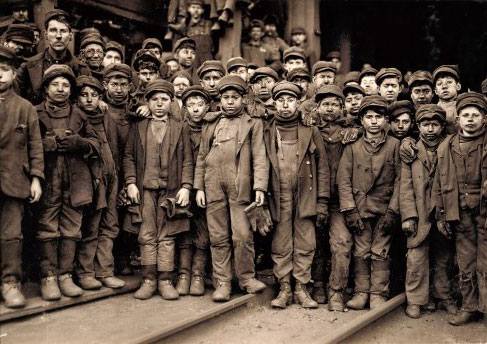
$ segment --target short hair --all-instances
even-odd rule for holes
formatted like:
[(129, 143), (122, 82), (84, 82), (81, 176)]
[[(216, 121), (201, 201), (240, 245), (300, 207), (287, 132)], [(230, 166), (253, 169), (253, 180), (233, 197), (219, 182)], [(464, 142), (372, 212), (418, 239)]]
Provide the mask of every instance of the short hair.
[(45, 24), (45, 29), (47, 30), (49, 26), (49, 23), (54, 20), (64, 24), (68, 27), (69, 31), (71, 31), (71, 26), (68, 20), (65, 16), (59, 15), (61, 16), (56, 16), (48, 20)]

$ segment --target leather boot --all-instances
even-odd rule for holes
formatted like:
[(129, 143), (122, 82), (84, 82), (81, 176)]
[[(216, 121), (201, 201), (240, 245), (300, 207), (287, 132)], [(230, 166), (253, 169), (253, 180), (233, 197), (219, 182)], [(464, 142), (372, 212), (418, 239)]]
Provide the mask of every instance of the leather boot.
[(2, 282), (2, 288), (1, 286), (2, 296), (4, 300), (4, 305), (9, 308), (20, 308), (25, 306), (26, 301), (21, 291), (21, 287), (20, 282), (12, 281), (8, 282)]
[(195, 247), (195, 251), (193, 256), (191, 284), (189, 294), (195, 296), (200, 296), (205, 294), (204, 276), (207, 256), (207, 251)]
[(370, 288), (370, 260), (358, 257), (354, 257), (354, 285), (355, 293), (352, 299), (347, 302), (347, 307), (352, 309), (359, 310), (363, 310), (367, 303), (368, 299), (368, 295)]
[(179, 295), (183, 296), (188, 295), (190, 288), (190, 276), (186, 273), (180, 273), (178, 277), (178, 281), (177, 284), (176, 289)]
[(375, 309), (387, 302), (387, 298), (384, 296), (376, 294), (370, 294), (370, 302), (369, 300), (371, 310)]
[(91, 276), (87, 276), (83, 277), (78, 278), (78, 282), (82, 289), (87, 290), (96, 290), (101, 288), (102, 287), (102, 283), (95, 278)]
[(252, 294), (258, 293), (262, 291), (266, 288), (266, 284), (260, 281), (255, 278), (251, 278), (251, 279), (239, 283), (241, 289), (245, 289), (247, 293)]
[(214, 301), (218, 302), (222, 302), (229, 301), (230, 299), (232, 286), (231, 288), (231, 282), (229, 281), (217, 281), (215, 290), (212, 297)]
[(419, 319), (421, 316), (421, 312), (420, 307), (419, 305), (409, 304), (408, 305), (406, 309), (406, 315), (411, 318), (415, 319)]
[(58, 277), (59, 283), (59, 288), (61, 292), (64, 296), (71, 297), (77, 297), (82, 295), (84, 291), (73, 282), (72, 276), (69, 272), (65, 274), (61, 275)]
[(126, 282), (125, 281), (114, 276), (109, 276), (101, 278), (101, 281), (104, 286), (113, 289), (119, 289), (125, 286), (126, 284)]
[(306, 285), (304, 285), (298, 282), (296, 282), (294, 294), (294, 301), (299, 304), (304, 308), (318, 308), (318, 303), (312, 299), (307, 290)]
[(351, 300), (349, 300), (346, 304), (348, 308), (357, 310), (361, 310), (365, 309), (365, 307), (368, 301), (369, 297), (368, 293), (358, 292), (360, 293), (355, 293)]
[(158, 281), (158, 290), (163, 299), (168, 300), (175, 300), (179, 298), (179, 294), (178, 292), (174, 287), (171, 279), (162, 279)]
[(59, 300), (61, 297), (61, 293), (58, 284), (57, 276), (48, 276), (42, 278), (40, 284), (41, 294), (43, 299), (47, 301), (52, 301)]
[(322, 282), (321, 282), (318, 281), (313, 284), (312, 297), (314, 300), (320, 304), (325, 304), (327, 300), (326, 292)]
[(271, 301), (271, 307), (276, 308), (284, 309), (289, 305), (292, 303), (292, 294), (291, 287), (289, 282), (282, 282), (280, 285), (280, 291), (277, 297)]
[(449, 321), (450, 324), (456, 326), (461, 326), (473, 321), (477, 320), (478, 314), (477, 312), (470, 312), (462, 310), (455, 316), (451, 319)]
[(157, 285), (156, 281), (157, 271), (156, 265), (142, 265), (141, 274), (142, 272), (143, 281), (141, 285), (137, 291), (134, 295), (135, 298), (143, 300), (149, 299), (153, 296), (157, 289)]
[(331, 311), (337, 311), (344, 312), (345, 305), (344, 304), (343, 297), (343, 293), (339, 291), (331, 290), (330, 291), (330, 297), (328, 303), (328, 310)]

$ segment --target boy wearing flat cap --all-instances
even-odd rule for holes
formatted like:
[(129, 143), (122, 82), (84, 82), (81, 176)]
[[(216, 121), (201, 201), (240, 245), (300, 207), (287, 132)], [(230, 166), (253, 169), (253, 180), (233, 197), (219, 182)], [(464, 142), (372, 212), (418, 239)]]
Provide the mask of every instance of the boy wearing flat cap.
[(23, 63), (26, 57), (30, 57), (32, 47), (34, 40), (34, 33), (30, 25), (26, 24), (10, 24), (5, 34), (5, 45), (15, 51), (17, 55), (17, 58), (21, 59)]
[(398, 69), (394, 68), (383, 68), (375, 75), (376, 82), (378, 86), (378, 94), (384, 98), (387, 102), (389, 104), (397, 100), (398, 97), (402, 90), (402, 84), (401, 86), (402, 78), (402, 74)]
[(58, 300), (62, 296), (75, 297), (82, 294), (83, 290), (73, 283), (72, 276), (77, 241), (81, 239), (81, 228), (84, 208), (93, 202), (93, 182), (88, 163), (99, 158), (100, 144), (95, 131), (84, 113), (75, 105), (70, 105), (70, 97), (75, 92), (76, 82), (74, 74), (69, 66), (54, 64), (45, 71), (42, 83), (47, 99), (36, 107), (39, 119), (43, 145), (45, 165), (45, 182), (43, 186), (46, 191), (41, 199), (38, 215), (38, 230), (36, 234), (40, 253), (41, 292), (44, 300)]
[(419, 70), (414, 72), (411, 76), (408, 81), (408, 85), (410, 93), (410, 97), (416, 109), (421, 105), (430, 104), (434, 95), (433, 90), (433, 80), (430, 72), (426, 71)]
[(21, 280), (22, 250), (22, 236), (21, 223), (24, 213), (24, 202), (28, 199), (29, 203), (35, 203), (39, 201), (42, 193), (41, 182), (44, 178), (44, 163), (41, 138), (36, 110), (29, 102), (16, 94), (13, 90), (12, 85), (15, 78), (15, 66), (16, 54), (11, 48), (0, 46), (0, 103), (2, 110), (0, 114), (0, 122), (2, 126), (0, 133), (0, 159), (2, 166), (0, 173), (0, 216), (2, 220), (0, 224), (0, 250), (2, 294), (6, 307), (16, 308), (25, 306), (25, 299), (21, 292), (20, 284)]
[(458, 128), (456, 124), (457, 114), (456, 103), (459, 91), (461, 90), (460, 75), (457, 65), (442, 65), (433, 72), (433, 81), (435, 94), (439, 97), (438, 105), (446, 111), (447, 131), (448, 134), (455, 134)]
[(187, 37), (183, 37), (174, 43), (173, 51), (177, 58), (179, 63), (180, 69), (185, 71), (194, 79), (192, 80), (197, 80), (197, 70), (198, 66), (194, 65), (197, 58), (196, 53), (196, 42), (194, 39)]
[(326, 153), (321, 136), (317, 128), (307, 127), (300, 122), (298, 108), (301, 89), (292, 83), (284, 81), (273, 86), (272, 92), (276, 107), (275, 119), (267, 123), (264, 132), (264, 140), (268, 157), (271, 165), (269, 183), (270, 196), (269, 201), (271, 213), (276, 226), (272, 241), (272, 258), (274, 262), (274, 273), (280, 284), (280, 294), (270, 303), (273, 308), (285, 308), (292, 302), (291, 274), (295, 280), (294, 300), (304, 308), (317, 308), (318, 304), (308, 293), (306, 286), (311, 280), (311, 269), (316, 243), (314, 226), (325, 227), (328, 218), (329, 174)]
[(182, 96), (185, 90), (193, 84), (191, 76), (185, 71), (176, 71), (170, 79), (175, 91), (174, 98), (171, 107), (171, 113), (175, 116), (181, 118), (183, 121), (185, 117), (185, 110), (183, 105)]
[(137, 299), (150, 299), (157, 289), (164, 299), (171, 300), (179, 298), (179, 294), (172, 284), (175, 254), (175, 244), (177, 235), (189, 230), (189, 221), (186, 208), (189, 204), (189, 197), (193, 182), (193, 159), (189, 134), (180, 120), (169, 112), (174, 94), (174, 87), (168, 82), (160, 79), (149, 82), (146, 88), (146, 96), (151, 116), (131, 125), (126, 145), (123, 164), (128, 197), (132, 204), (140, 204), (142, 220), (138, 239), (140, 246), (143, 281), (141, 286), (134, 295)]
[(109, 41), (106, 45), (106, 50), (102, 63), (103, 68), (104, 68), (111, 64), (122, 64), (124, 61), (124, 52), (123, 48), (121, 44), (115, 41)]
[(485, 229), (487, 215), (485, 205), (487, 178), (485, 166), (487, 139), (485, 124), (485, 118), (487, 111), (487, 103), (483, 95), (475, 92), (468, 92), (458, 96), (456, 109), (458, 114), (458, 120), (459, 130), (457, 134), (447, 137), (440, 145), (437, 152), (438, 162), (435, 178), (436, 214), (438, 230), (449, 239), (454, 239), (459, 271), (459, 285), (462, 296), (462, 304), (461, 311), (448, 322), (453, 325), (463, 325), (476, 319), (480, 313), (487, 313), (487, 233)]
[(433, 180), (437, 163), (437, 148), (446, 136), (444, 131), (446, 114), (442, 108), (434, 104), (419, 105), (416, 115), (419, 131), (419, 140), (417, 146), (417, 158), (410, 164), (402, 163), (400, 195), (400, 209), (402, 221), (402, 229), (407, 237), (407, 256), (406, 293), (408, 305), (405, 313), (412, 318), (420, 318), (422, 305), (430, 309), (430, 284), (432, 291), (431, 308), (441, 308), (446, 310), (451, 314), (456, 313), (456, 307), (450, 299), (450, 291), (451, 287), (448, 275), (448, 266), (452, 257), (452, 251), (446, 238), (441, 235), (436, 227), (436, 221), (431, 221), (431, 214), (434, 210), (435, 197), (433, 191)]
[(376, 74), (379, 72), (374, 68), (370, 67), (366, 67), (360, 72), (358, 81), (361, 87), (365, 90), (367, 96), (368, 95), (377, 95), (378, 93), (378, 87), (376, 81)]
[(116, 206), (118, 191), (118, 174), (120, 170), (118, 141), (120, 136), (117, 130), (118, 128), (109, 115), (99, 110), (99, 104), (103, 90), (103, 85), (95, 78), (91, 76), (80, 76), (76, 79), (78, 99), (77, 104), (83, 110), (98, 136), (101, 144), (100, 149), (100, 158), (90, 164), (91, 171), (97, 187), (91, 207), (85, 209), (82, 225), (82, 241), (77, 253), (78, 267), (76, 272), (80, 286), (85, 290), (98, 289), (103, 285), (110, 288), (122, 288), (126, 283), (114, 276), (113, 240), (118, 236), (119, 230), (118, 216)]
[(204, 124), (196, 167), (194, 188), (197, 189), (196, 199), (197, 205), (206, 209), (216, 290), (213, 294), (213, 301), (229, 301), (231, 293), (232, 267), (231, 269), (232, 241), (235, 260), (235, 269), (240, 287), (252, 294), (264, 290), (266, 285), (255, 278), (254, 251), (253, 233), (244, 209), (255, 200), (257, 206), (263, 206), (269, 173), (269, 165), (266, 155), (263, 139), (263, 128), (260, 118), (251, 117), (247, 112), (244, 102), (244, 98), (247, 92), (247, 85), (239, 76), (227, 75), (218, 84), (222, 108), (221, 115), (213, 121)]
[(269, 121), (273, 118), (275, 111), (275, 106), (272, 97), (272, 89), (277, 81), (278, 79), (278, 75), (271, 67), (260, 67), (255, 72), (249, 82), (254, 94), (253, 99), (249, 102), (248, 111), (252, 116), (261, 118), (265, 121)]
[(345, 97), (345, 105), (346, 117), (351, 120), (355, 123), (359, 125), (359, 120), (358, 115), (361, 103), (366, 94), (365, 90), (357, 84), (353, 83), (349, 83), (349, 84), (343, 87), (343, 94)]
[(240, 76), (245, 82), (248, 82), (248, 71), (247, 69), (248, 63), (244, 58), (240, 57), (234, 57), (230, 59), (229, 59), (226, 66), (227, 72), (227, 74)]
[(401, 141), (403, 139), (412, 135), (415, 128), (414, 123), (414, 110), (413, 105), (410, 101), (406, 100), (401, 100), (399, 101), (395, 101), (388, 106), (389, 119), (390, 123), (390, 127), (388, 133), (390, 135)]
[(298, 47), (304, 50), (305, 55), (306, 59), (306, 68), (309, 70), (316, 63), (317, 59), (316, 53), (308, 42), (306, 30), (302, 27), (294, 27), (291, 29), (289, 45), (292, 47)]
[(197, 70), (200, 83), (203, 88), (210, 94), (211, 98), (210, 103), (210, 107), (209, 111), (211, 112), (220, 111), (220, 97), (217, 86), (218, 84), (225, 74), (225, 70), (221, 62), (217, 60), (208, 60), (203, 63)]
[(289, 81), (297, 85), (302, 88), (302, 93), (300, 101), (301, 103), (309, 99), (311, 91), (310, 93), (311, 76), (308, 70), (304, 68), (297, 68), (286, 74), (286, 78), (288, 82)]
[(306, 60), (305, 53), (303, 49), (298, 47), (290, 47), (285, 50), (283, 54), (283, 67), (286, 73), (290, 72), (296, 68), (307, 68), (306, 64)]
[(359, 112), (364, 131), (364, 135), (351, 145), (346, 146), (338, 167), (337, 178), (341, 212), (344, 213), (346, 225), (353, 234), (354, 246), (353, 250), (355, 293), (352, 299), (346, 303), (348, 307), (354, 309), (364, 309), (370, 297), (370, 308), (374, 309), (386, 302), (389, 291), (390, 260), (389, 253), (391, 242), (391, 232), (394, 226), (399, 210), (399, 188), (401, 168), (399, 153), (400, 142), (386, 133), (385, 129), (387, 122), (387, 101), (380, 96), (366, 96), (363, 101)]
[(132, 66), (133, 70), (136, 72), (138, 79), (138, 85), (136, 91), (131, 94), (129, 106), (130, 111), (141, 117), (146, 117), (150, 116), (150, 112), (148, 108), (145, 96), (148, 83), (159, 78), (160, 77), (159, 72), (161, 62), (151, 50), (141, 49), (136, 54)]

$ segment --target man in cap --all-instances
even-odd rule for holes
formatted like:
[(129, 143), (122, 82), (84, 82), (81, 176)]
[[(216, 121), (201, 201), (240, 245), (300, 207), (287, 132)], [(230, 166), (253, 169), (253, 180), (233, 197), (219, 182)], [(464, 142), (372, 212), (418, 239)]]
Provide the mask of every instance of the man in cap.
[(15, 51), (18, 57), (25, 61), (25, 58), (31, 56), (32, 47), (34, 42), (34, 34), (31, 27), (26, 24), (11, 24), (5, 33), (5, 45)]
[(402, 89), (402, 85), (401, 84), (402, 80), (402, 76), (399, 70), (395, 68), (383, 68), (376, 74), (375, 78), (379, 89), (379, 95), (381, 96), (390, 104), (395, 101), (396, 101)]
[(436, 171), (437, 149), (446, 136), (444, 131), (446, 114), (442, 108), (434, 104), (419, 105), (416, 114), (416, 120), (418, 125), (420, 138), (417, 145), (418, 153), (418, 158), (411, 164), (402, 163), (400, 192), (401, 206), (402, 230), (407, 235), (407, 257), (406, 292), (408, 305), (405, 313), (412, 318), (419, 318), (421, 314), (421, 307), (430, 304), (430, 284), (432, 288), (432, 296), (438, 304), (438, 308), (447, 309), (451, 315), (456, 312), (456, 308), (450, 297), (451, 286), (448, 276), (448, 267), (453, 254), (446, 238), (441, 235), (436, 227), (436, 221), (431, 221), (430, 213), (434, 207), (435, 197), (433, 193), (432, 177)]
[(359, 114), (364, 130), (364, 135), (351, 145), (346, 146), (339, 164), (337, 175), (340, 208), (345, 217), (346, 226), (353, 233), (354, 280), (355, 285), (353, 298), (346, 303), (348, 307), (354, 309), (364, 309), (370, 297), (370, 308), (374, 309), (385, 303), (389, 293), (390, 260), (389, 253), (392, 232), (399, 210), (399, 190), (401, 167), (399, 155), (399, 148), (400, 142), (396, 139), (387, 135), (385, 128), (387, 124), (387, 103), (385, 99), (379, 96), (368, 96), (363, 99), (360, 109)]
[(210, 112), (219, 111), (220, 107), (220, 97), (217, 86), (218, 84), (225, 74), (225, 70), (221, 62), (217, 60), (208, 60), (203, 63), (197, 70), (201, 86), (209, 93), (211, 98), (210, 103)]
[(307, 69), (311, 69), (312, 66), (316, 63), (317, 59), (316, 53), (315, 51), (308, 42), (306, 30), (302, 27), (294, 27), (291, 29), (289, 45), (292, 47), (298, 47), (303, 49), (305, 54)]
[(182, 122), (170, 113), (174, 90), (172, 84), (164, 80), (158, 79), (148, 83), (146, 90), (147, 103), (152, 116), (133, 123), (127, 141), (123, 162), (127, 195), (132, 204), (140, 204), (142, 220), (138, 238), (140, 246), (143, 282), (134, 297), (138, 299), (150, 299), (157, 289), (164, 299), (171, 300), (179, 298), (179, 294), (172, 283), (175, 255), (175, 244), (178, 234), (189, 231), (189, 219), (183, 215), (177, 216), (170, 209), (179, 212), (188, 206), (190, 193), (193, 183), (193, 159), (189, 134), (183, 127)]
[(241, 77), (245, 82), (248, 82), (248, 73), (247, 69), (248, 63), (244, 58), (240, 57), (232, 57), (234, 58), (230, 58), (227, 62), (226, 68), (227, 70), (227, 74), (237, 75)]
[(254, 95), (253, 99), (249, 102), (248, 111), (252, 116), (261, 118), (266, 121), (270, 120), (273, 118), (275, 111), (275, 105), (272, 96), (272, 89), (279, 78), (277, 74), (271, 67), (261, 67), (256, 70), (250, 81), (250, 85), (252, 88)]
[(21, 65), (17, 72), (16, 79), (14, 83), (14, 87), (17, 93), (30, 101), (35, 105), (40, 104), (43, 100), (43, 96), (42, 81), (45, 70), (53, 64), (67, 64), (76, 76), (78, 73), (78, 59), (72, 55), (68, 48), (68, 45), (72, 38), (73, 34), (69, 22), (69, 15), (65, 12), (59, 9), (55, 9), (46, 13), (45, 18), (45, 38), (48, 43), (48, 47), (42, 52), (36, 55)]
[(44, 162), (42, 150), (42, 144), (36, 110), (29, 102), (16, 94), (13, 90), (12, 85), (15, 78), (16, 62), (16, 53), (8, 47), (0, 46), (0, 101), (2, 109), (0, 116), (2, 143), (0, 149), (0, 159), (2, 163), (2, 168), (0, 172), (0, 216), (2, 220), (0, 224), (0, 259), (1, 263), (0, 276), (2, 285), (1, 290), (6, 307), (16, 308), (25, 306), (25, 299), (21, 292), (20, 284), (22, 275), (21, 269), (22, 261), (22, 242), (23, 238), (21, 222), (24, 215), (24, 204), (27, 199), (30, 204), (39, 202), (42, 193), (41, 182), (44, 178)]
[(457, 132), (456, 119), (457, 119), (456, 102), (458, 94), (461, 89), (460, 76), (457, 65), (442, 65), (433, 72), (433, 81), (435, 93), (439, 98), (438, 105), (446, 111), (447, 131), (449, 134), (453, 134)]
[(413, 73), (409, 79), (408, 84), (410, 93), (410, 97), (416, 109), (421, 105), (430, 104), (434, 95), (433, 90), (433, 80), (431, 75), (428, 71), (418, 70)]
[(458, 120), (459, 130), (457, 134), (450, 136), (441, 143), (437, 151), (438, 159), (435, 181), (435, 198), (437, 225), (438, 230), (449, 239), (454, 239), (459, 271), (459, 287), (462, 297), (462, 304), (461, 311), (448, 322), (453, 325), (463, 325), (474, 320), (478, 317), (478, 312), (487, 313), (487, 233), (485, 229), (486, 218), (485, 205), (487, 178), (485, 167), (485, 151), (487, 143), (485, 124), (487, 109), (487, 103), (483, 95), (475, 92), (468, 92), (458, 96), (456, 109), (458, 114)]
[(77, 78), (77, 104), (84, 112), (89, 122), (93, 127), (100, 139), (100, 158), (90, 164), (91, 172), (97, 184), (94, 200), (91, 206), (85, 209), (82, 225), (83, 238), (77, 252), (77, 259), (78, 263), (76, 273), (80, 286), (87, 290), (98, 289), (104, 286), (111, 288), (120, 288), (126, 285), (124, 281), (114, 276), (113, 240), (118, 236), (119, 230), (118, 216), (116, 205), (119, 187), (118, 178), (118, 173), (121, 169), (119, 165), (119, 157), (120, 151), (118, 145), (119, 138), (118, 127), (109, 115), (99, 109), (99, 105), (104, 87), (95, 77), (82, 75)]
[(389, 105), (388, 110), (390, 125), (389, 135), (390, 135), (400, 140), (412, 135), (415, 129), (414, 116), (414, 110), (413, 105), (410, 101), (406, 100), (401, 100), (399, 101), (395, 101)]
[(345, 103), (346, 117), (359, 125), (359, 110), (363, 99), (366, 95), (365, 91), (362, 87), (357, 84), (353, 83), (349, 83), (343, 87), (343, 94), (345, 98)]
[(289, 48), (289, 46), (279, 35), (277, 31), (277, 27), (278, 21), (277, 17), (274, 15), (269, 15), (264, 18), (264, 35), (262, 39), (263, 43), (267, 45), (271, 49), (275, 51), (281, 57), (285, 50)]
[(213, 295), (213, 301), (229, 301), (231, 293), (232, 267), (231, 269), (232, 239), (236, 273), (241, 288), (245, 288), (250, 294), (264, 290), (266, 285), (255, 278), (253, 233), (248, 219), (244, 210), (255, 200), (257, 206), (263, 205), (268, 182), (269, 166), (264, 147), (262, 122), (259, 118), (251, 117), (247, 112), (244, 101), (248, 86), (239, 76), (229, 75), (222, 78), (217, 87), (221, 96), (221, 114), (213, 121), (204, 124), (195, 173), (196, 203), (201, 207), (206, 207), (206, 212), (210, 237), (215, 291)]
[(265, 43), (263, 41), (263, 21), (255, 19), (250, 22), (250, 42), (242, 44), (242, 57), (250, 63), (254, 63), (260, 66), (268, 66), (277, 71), (281, 70), (280, 55), (278, 50), (273, 49)]
[(296, 68), (306, 68), (306, 58), (304, 52), (304, 50), (298, 47), (290, 47), (284, 51), (283, 58), (283, 67), (286, 73), (290, 72)]
[(96, 34), (89, 34), (83, 38), (80, 45), (79, 64), (80, 71), (80, 75), (85, 75), (92, 76), (96, 78), (101, 82), (103, 79), (103, 68), (104, 68), (102, 64), (104, 59), (106, 48), (105, 44), (101, 36)]
[(0, 34), (4, 33), (10, 25), (15, 24), (24, 24), (28, 21), (29, 17), (29, 6), (28, 1), (18, 1), (10, 5), (11, 11), (12, 11), (11, 15), (7, 17), (4, 21), (0, 22)]
[(96, 133), (84, 113), (76, 106), (70, 104), (70, 98), (76, 87), (75, 75), (69, 66), (55, 64), (45, 70), (41, 86), (46, 94), (46, 101), (36, 106), (39, 118), (44, 154), (46, 176), (44, 186), (49, 192), (45, 193), (41, 199), (38, 214), (38, 223), (36, 237), (38, 241), (40, 258), (41, 290), (42, 298), (47, 301), (60, 299), (61, 295), (75, 297), (82, 294), (83, 290), (73, 283), (72, 277), (77, 241), (81, 240), (81, 228), (84, 207), (90, 205), (93, 199), (92, 177), (87, 162), (98, 158), (100, 145)]
[(175, 42), (173, 50), (178, 60), (179, 65), (181, 70), (188, 72), (192, 76), (193, 80), (196, 80), (197, 70), (197, 66), (195, 65), (196, 55), (196, 42), (193, 38), (184, 37), (179, 40)]
[(309, 99), (310, 95), (310, 90), (311, 76), (308, 70), (304, 68), (297, 68), (294, 69), (286, 75), (287, 81), (292, 82), (301, 87), (302, 91), (302, 95), (300, 101), (303, 102)]
[(361, 87), (365, 90), (367, 96), (368, 95), (374, 95), (378, 94), (378, 87), (376, 81), (376, 74), (379, 72), (374, 68), (370, 67), (366, 67), (360, 72), (358, 81)]
[[(325, 226), (328, 218), (329, 174), (326, 153), (321, 136), (317, 128), (304, 126), (300, 121), (298, 108), (301, 91), (300, 87), (288, 81), (283, 81), (273, 86), (272, 93), (276, 108), (275, 119), (267, 124), (264, 133), (264, 140), (268, 157), (272, 166), (269, 181), (269, 190), (272, 190), (269, 199), (271, 214), (276, 226), (272, 241), (272, 258), (274, 262), (274, 274), (280, 284), (280, 294), (270, 303), (273, 308), (285, 308), (292, 301), (291, 274), (295, 281), (294, 300), (304, 308), (317, 308), (318, 304), (309, 294), (306, 285), (311, 281), (311, 268), (316, 242), (314, 226), (321, 227)], [(296, 152), (301, 152), (298, 160), (296, 162)], [(308, 166), (309, 160), (312, 164), (311, 171)], [(311, 150), (311, 145), (317, 148)]]
[(122, 45), (115, 41), (109, 41), (106, 45), (106, 51), (103, 60), (102, 64), (103, 68), (104, 68), (111, 64), (119, 64), (123, 63), (124, 59), (123, 49)]

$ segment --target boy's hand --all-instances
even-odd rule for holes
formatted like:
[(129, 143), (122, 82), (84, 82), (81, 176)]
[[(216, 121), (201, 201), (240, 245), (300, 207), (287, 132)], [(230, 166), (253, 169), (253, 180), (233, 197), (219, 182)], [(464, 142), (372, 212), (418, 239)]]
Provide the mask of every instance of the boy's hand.
[(41, 197), (42, 193), (42, 190), (39, 178), (37, 177), (33, 177), (32, 179), (30, 191), (30, 195), (29, 203), (35, 203), (39, 201)]
[(106, 112), (108, 109), (108, 104), (102, 100), (99, 100), (99, 105), (98, 105), (101, 111), (102, 112)]
[(206, 208), (206, 201), (205, 192), (201, 190), (197, 190), (196, 195), (196, 202), (198, 206), (202, 208)]
[(134, 184), (129, 184), (127, 187), (127, 195), (130, 200), (132, 204), (139, 204), (140, 202), (140, 194), (138, 189), (136, 185)]
[(452, 237), (452, 231), (450, 225), (446, 220), (441, 219), (437, 221), (437, 227), (439, 232), (448, 239), (451, 239)]
[(417, 148), (415, 140), (409, 137), (407, 137), (402, 140), (400, 147), (400, 151), (399, 154), (401, 159), (404, 163), (409, 164), (413, 162), (416, 158), (417, 154)]
[(179, 206), (184, 207), (188, 205), (189, 204), (189, 200), (190, 192), (189, 190), (185, 188), (181, 188), (178, 192), (176, 196), (176, 204), (181, 205)]
[(417, 234), (417, 219), (413, 218), (409, 218), (409, 219), (403, 221), (402, 224), (402, 229), (404, 233), (405, 233), (407, 237), (414, 236)]
[(349, 128), (345, 130), (344, 130), (342, 142), (342, 144), (346, 144), (354, 142), (357, 140), (359, 132), (359, 129), (357, 128)]
[(345, 219), (347, 228), (353, 233), (359, 236), (361, 236), (365, 228), (363, 221), (361, 219), (357, 209), (355, 208), (354, 208), (344, 212)]
[(265, 196), (263, 191), (256, 191), (255, 196), (255, 201), (257, 204), (257, 206), (262, 206), (264, 204), (265, 200)]
[(146, 118), (150, 116), (151, 113), (149, 109), (148, 105), (141, 105), (143, 106), (139, 106), (136, 110), (136, 114), (137, 116)]
[(379, 219), (377, 222), (376, 226), (376, 230), (384, 236), (391, 234), (391, 231), (396, 221), (396, 215), (392, 210), (388, 209), (385, 214), (379, 217)]

